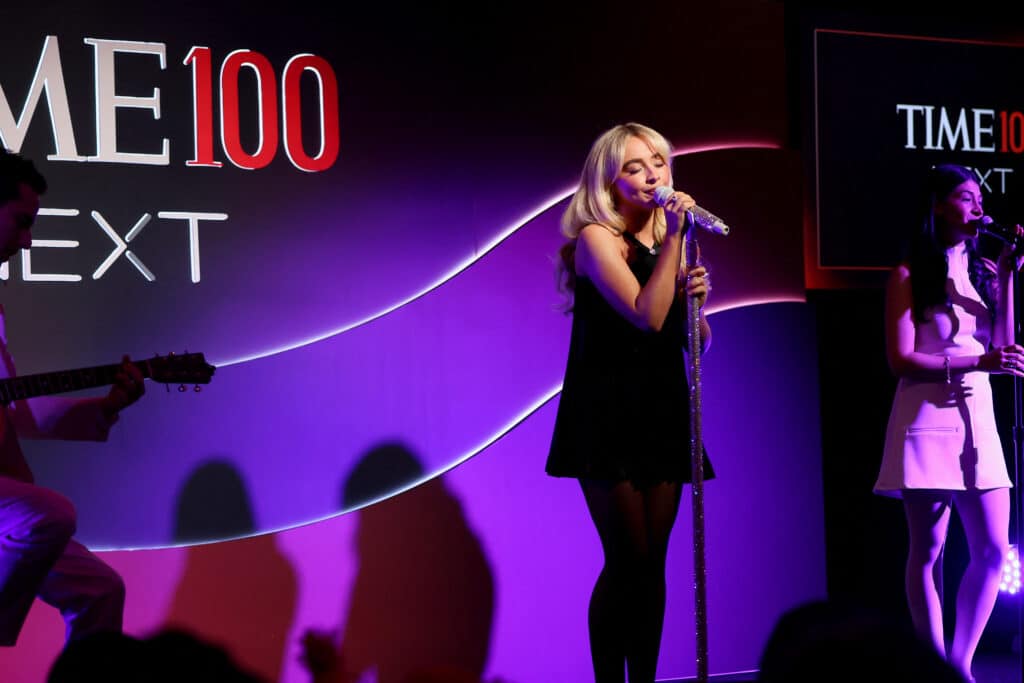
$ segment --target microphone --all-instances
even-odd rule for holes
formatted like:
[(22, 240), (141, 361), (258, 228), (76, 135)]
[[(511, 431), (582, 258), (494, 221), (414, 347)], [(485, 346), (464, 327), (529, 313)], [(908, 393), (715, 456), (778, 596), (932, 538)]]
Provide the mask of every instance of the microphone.
[(980, 224), (978, 229), (1014, 247), (1020, 246), (1024, 240), (1024, 236), (1018, 235), (1015, 226), (1006, 226), (998, 224), (992, 217), (985, 215), (979, 219)]
[[(725, 236), (729, 234), (730, 230), (729, 226), (720, 218), (699, 206), (695, 205), (686, 212), (694, 223), (704, 229), (713, 233)], [(654, 202), (663, 208), (675, 190), (666, 186), (660, 186), (654, 189)]]

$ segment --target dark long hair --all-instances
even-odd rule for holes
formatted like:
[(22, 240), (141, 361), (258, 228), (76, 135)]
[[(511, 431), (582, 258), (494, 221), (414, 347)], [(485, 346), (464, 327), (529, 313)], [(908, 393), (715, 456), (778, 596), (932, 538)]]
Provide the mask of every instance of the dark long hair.
[[(928, 173), (924, 195), (925, 205), (921, 207), (923, 220), (915, 235), (911, 238), (905, 259), (911, 274), (912, 312), (915, 322), (925, 322), (928, 309), (936, 306), (951, 307), (951, 302), (946, 287), (948, 275), (948, 261), (944, 246), (937, 240), (934, 210), (936, 203), (948, 197), (956, 187), (969, 180), (977, 181), (975, 174), (965, 167), (951, 164), (941, 164), (933, 167)], [(994, 319), (997, 284), (993, 274), (986, 268), (978, 252), (977, 239), (968, 239), (965, 244), (968, 257), (969, 278)]]

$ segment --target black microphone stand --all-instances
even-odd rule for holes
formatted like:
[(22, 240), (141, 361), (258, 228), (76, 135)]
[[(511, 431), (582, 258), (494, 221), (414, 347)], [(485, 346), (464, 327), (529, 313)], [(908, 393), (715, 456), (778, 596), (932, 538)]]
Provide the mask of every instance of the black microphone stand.
[[(1012, 448), (1013, 452), (1011, 480), (1013, 486), (1011, 498), (1011, 519), (1016, 524), (1016, 551), (1019, 562), (1024, 550), (1024, 492), (1020, 476), (1024, 470), (1024, 382), (1020, 376), (1012, 375), (1013, 395), (1013, 424), (1011, 428)], [(1013, 296), (1013, 303), (1009, 310), (1014, 315), (1013, 336), (1012, 343), (1018, 343), (1021, 338), (1021, 317), (1018, 313), (1018, 304), (1021, 300), (1020, 281), (1017, 264), (1020, 257), (1024, 255), (1024, 238), (1018, 236), (1015, 227), (1012, 231), (1002, 227), (985, 217), (981, 223), (980, 230), (1011, 246), (1013, 250), (1011, 257), (1010, 290)], [(1017, 620), (1018, 670), (1024, 673), (1024, 592), (1017, 593)]]
[[(1024, 549), (1024, 493), (1020, 476), (1024, 467), (1024, 384), (1019, 376), (1012, 374), (1013, 398), (1013, 423), (1011, 428), (1012, 450), (1013, 454), (1011, 480), (1013, 486), (1011, 498), (1011, 518), (1016, 524), (1016, 553), (1019, 560)], [(1015, 228), (1011, 231), (997, 225), (987, 217), (983, 217), (979, 229), (1012, 247), (1011, 260), (1010, 283), (1009, 290), (1013, 297), (1013, 302), (1009, 309), (1014, 318), (1012, 343), (1018, 343), (1021, 337), (1021, 318), (1018, 314), (1020, 295), (1020, 282), (1017, 264), (1024, 248), (1024, 242), (1017, 234)], [(1017, 620), (1018, 670), (1024, 672), (1024, 593), (1018, 593), (1017, 598)], [(999, 571), (1005, 566), (1005, 560)]]

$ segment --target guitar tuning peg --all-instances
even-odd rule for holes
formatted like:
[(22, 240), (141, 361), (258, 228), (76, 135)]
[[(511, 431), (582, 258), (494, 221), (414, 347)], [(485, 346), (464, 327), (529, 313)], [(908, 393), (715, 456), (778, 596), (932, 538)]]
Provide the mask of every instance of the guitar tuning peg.
[(198, 385), (198, 384), (194, 386), (194, 391), (195, 393), (199, 393), (203, 390), (202, 389), (201, 385)]
[(185, 392), (187, 389), (185, 385), (184, 384), (180, 384), (182, 385), (179, 385), (178, 390), (180, 392)]

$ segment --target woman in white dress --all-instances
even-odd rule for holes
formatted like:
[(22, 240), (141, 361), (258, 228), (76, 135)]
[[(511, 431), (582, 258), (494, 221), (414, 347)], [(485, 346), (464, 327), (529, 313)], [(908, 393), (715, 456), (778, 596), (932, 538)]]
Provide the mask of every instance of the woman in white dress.
[[(972, 171), (959, 166), (941, 165), (930, 170), (925, 221), (911, 243), (906, 260), (893, 271), (886, 293), (886, 342), (889, 365), (899, 381), (889, 422), (881, 471), (874, 491), (903, 498), (909, 534), (906, 590), (914, 627), (970, 681), (973, 655), (997, 598), (1001, 565), (1008, 546), (1011, 485), (995, 423), (988, 373), (1024, 375), (1024, 348), (1014, 343), (1012, 275), (1014, 254), (1008, 245), (995, 263), (978, 255), (976, 241), (982, 210), (981, 190)], [(971, 557), (957, 595), (955, 630), (947, 655), (937, 580), (951, 509), (955, 505), (963, 522)]]

